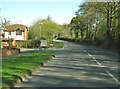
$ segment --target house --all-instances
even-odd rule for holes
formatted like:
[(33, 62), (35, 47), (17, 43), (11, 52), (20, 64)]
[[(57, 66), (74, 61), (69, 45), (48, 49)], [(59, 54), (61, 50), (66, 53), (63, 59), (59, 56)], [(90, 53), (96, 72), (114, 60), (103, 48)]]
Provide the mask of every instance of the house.
[[(7, 45), (8, 46), (11, 44), (7, 44), (12, 41), (12, 46), (16, 47), (17, 45), (16, 41), (27, 41), (28, 39), (28, 31), (29, 31), (28, 27), (24, 26), (26, 25), (18, 24), (14, 24), (6, 26), (5, 26), (3, 31), (3, 35), (4, 34), (2, 38), (3, 42), (3, 46)], [(11, 41), (10, 42), (10, 40), (11, 40)]]

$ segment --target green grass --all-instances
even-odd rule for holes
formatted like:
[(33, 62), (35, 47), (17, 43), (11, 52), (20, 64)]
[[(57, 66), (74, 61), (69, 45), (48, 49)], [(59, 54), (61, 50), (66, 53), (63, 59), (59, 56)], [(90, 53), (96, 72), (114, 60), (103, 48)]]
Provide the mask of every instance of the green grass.
[(53, 48), (62, 48), (66, 45), (64, 43), (60, 42), (54, 42), (53, 44)]
[(42, 66), (44, 62), (48, 61), (54, 54), (52, 53), (46, 52), (42, 52), (44, 53), (31, 53), (22, 55), (18, 57), (11, 58), (2, 62), (2, 83), (3, 87), (7, 87), (12, 85), (14, 83), (19, 79), (22, 81), (22, 78), (20, 78), (26, 75), (26, 74), (29, 75), (31, 74), (31, 71), (35, 70), (35, 69), (39, 67), (37, 66)]

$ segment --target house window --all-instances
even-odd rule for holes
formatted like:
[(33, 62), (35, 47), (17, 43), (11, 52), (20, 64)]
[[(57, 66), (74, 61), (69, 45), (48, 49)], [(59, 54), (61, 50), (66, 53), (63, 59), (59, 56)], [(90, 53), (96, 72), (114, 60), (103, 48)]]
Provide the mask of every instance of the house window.
[(16, 35), (22, 35), (22, 32), (19, 27), (17, 30), (16, 28)]

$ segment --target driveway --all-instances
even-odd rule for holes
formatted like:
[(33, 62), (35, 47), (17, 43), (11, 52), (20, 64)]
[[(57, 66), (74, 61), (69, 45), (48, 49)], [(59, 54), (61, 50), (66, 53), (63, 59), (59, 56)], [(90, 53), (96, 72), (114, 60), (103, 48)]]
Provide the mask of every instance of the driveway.
[(64, 42), (66, 45), (64, 49), (54, 50), (48, 50), (55, 52), (57, 56), (53, 59), (47, 63), (46, 63), (44, 67), (43, 67), (38, 71), (37, 72), (32, 74), (28, 79), (24, 81), (20, 84), (16, 85), (16, 87), (118, 87), (118, 86), (120, 83), (118, 77), (118, 63), (119, 63), (118, 59), (118, 55), (114, 53), (107, 52), (98, 48), (93, 47), (89, 46), (79, 45), (73, 43), (61, 41)]

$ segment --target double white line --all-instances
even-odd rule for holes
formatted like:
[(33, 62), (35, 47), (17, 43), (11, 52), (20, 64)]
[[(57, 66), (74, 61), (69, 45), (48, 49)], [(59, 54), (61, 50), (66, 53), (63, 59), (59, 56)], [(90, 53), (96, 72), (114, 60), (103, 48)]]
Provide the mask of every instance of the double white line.
[[(115, 76), (108, 71), (106, 71), (110, 77), (111, 76), (117, 83), (118, 84), (120, 85), (120, 83), (118, 79), (114, 77)], [(94, 57), (93, 58), (91, 54), (89, 54), (86, 50), (82, 50), (91, 57), (100, 67), (101, 65), (101, 63), (97, 61)]]

